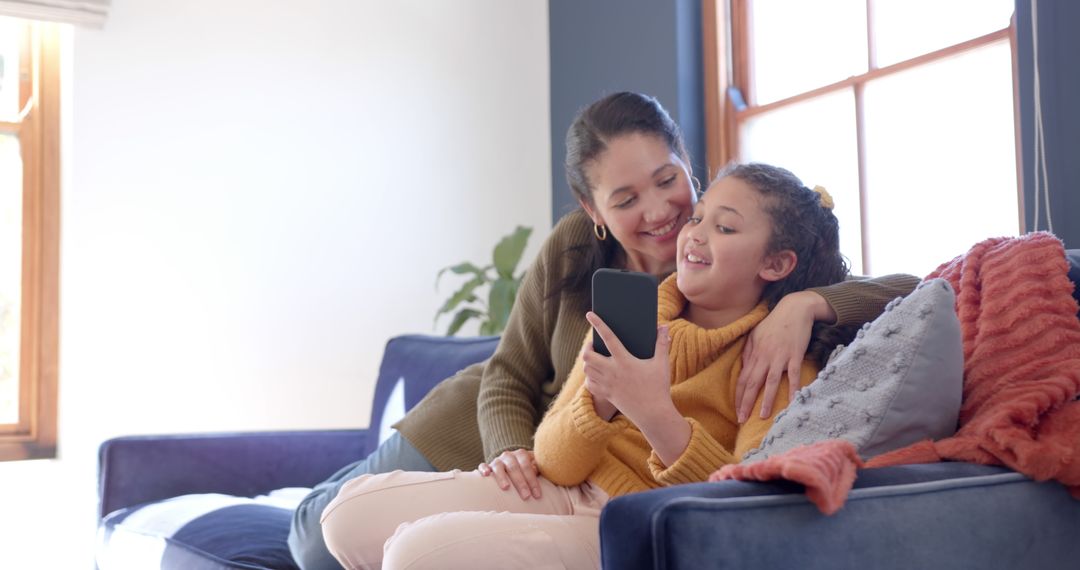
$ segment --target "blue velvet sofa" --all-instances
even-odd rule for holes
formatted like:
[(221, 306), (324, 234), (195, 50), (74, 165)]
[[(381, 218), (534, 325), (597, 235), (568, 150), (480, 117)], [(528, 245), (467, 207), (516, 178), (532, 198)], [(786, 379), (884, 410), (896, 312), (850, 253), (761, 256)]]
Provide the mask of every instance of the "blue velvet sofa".
[[(379, 427), (391, 421), (383, 415), (400, 415), (418, 402), (435, 384), (472, 363), (484, 360), (494, 351), (497, 337), (452, 338), (409, 334), (391, 339), (385, 348), (374, 395), (374, 403), (368, 429), (145, 436), (118, 437), (104, 442), (99, 449), (99, 525), (96, 557), (99, 568), (157, 568), (177, 570), (267, 569), (280, 570), (297, 569), (286, 544), (292, 512), (272, 502), (230, 501), (224, 497), (258, 497), (279, 489), (312, 487), (344, 466), (366, 456), (379, 444)], [(192, 507), (180, 504), (201, 499), (197, 496), (217, 498), (213, 510), (199, 509), (199, 516), (191, 519)]]
[[(1059, 483), (1037, 483), (1007, 469), (962, 463), (943, 463), (862, 470), (846, 505), (835, 515), (825, 517), (804, 497), (801, 486), (789, 483), (726, 482), (685, 485), (616, 498), (601, 513), (601, 543), (604, 568), (618, 569), (647, 568), (1080, 568), (1080, 500), (1073, 499)], [(286, 545), (290, 516), (288, 503), (251, 499), (281, 489), (313, 486), (346, 464), (364, 456), (377, 445), (385, 414), (396, 415), (415, 404), (434, 384), (468, 364), (488, 357), (498, 340), (492, 337), (461, 339), (412, 335), (394, 338), (387, 343), (376, 389), (370, 429), (123, 437), (106, 441), (100, 448), (99, 492), (101, 517), (97, 561), (102, 570), (120, 567), (184, 569), (296, 569)], [(171, 507), (213, 497), (213, 508), (198, 510)], [(1080, 251), (1071, 251), (1074, 281), (1080, 280)], [(186, 513), (185, 518), (170, 520), (176, 510)]]

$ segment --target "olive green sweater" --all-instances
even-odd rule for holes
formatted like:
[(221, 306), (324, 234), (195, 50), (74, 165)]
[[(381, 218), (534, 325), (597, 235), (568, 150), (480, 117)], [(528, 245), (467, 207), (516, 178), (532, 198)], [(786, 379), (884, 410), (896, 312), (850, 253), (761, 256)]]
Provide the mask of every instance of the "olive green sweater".
[[(466, 368), (433, 389), (395, 428), (439, 470), (461, 469), (469, 470), (509, 449), (532, 448), (536, 427), (568, 377), (589, 327), (584, 316), (590, 305), (588, 291), (564, 291), (552, 297), (557, 284), (573, 269), (578, 257), (567, 252), (594, 239), (591, 220), (580, 210), (564, 216), (550, 234), (524, 278), (508, 322), (497, 349), (489, 360)], [(837, 325), (856, 325), (875, 319), (888, 301), (912, 292), (919, 279), (909, 275), (892, 275), (870, 280), (851, 280), (828, 287), (812, 289), (822, 295), (837, 313)]]

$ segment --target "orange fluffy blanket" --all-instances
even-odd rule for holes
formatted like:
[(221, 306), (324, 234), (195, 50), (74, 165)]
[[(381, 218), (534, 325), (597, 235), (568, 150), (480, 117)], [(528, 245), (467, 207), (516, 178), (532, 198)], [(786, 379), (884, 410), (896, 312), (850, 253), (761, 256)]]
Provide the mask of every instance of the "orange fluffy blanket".
[(937, 441), (926, 440), (873, 458), (863, 465), (850, 442), (833, 440), (798, 448), (755, 464), (724, 466), (709, 479), (771, 480), (786, 479), (806, 485), (808, 497), (827, 515), (841, 508), (860, 468), (954, 460), (1009, 467), (1039, 481), (1055, 479), (1067, 486), (1074, 497), (1080, 498), (1080, 402), (1074, 399), (1080, 391), (1080, 325), (1062, 242), (1050, 233), (1038, 232), (1015, 238), (998, 238), (980, 242), (963, 255), (940, 266), (926, 278), (946, 278), (957, 293), (957, 309), (963, 336), (964, 358), (964, 385), (958, 432), (952, 437)]

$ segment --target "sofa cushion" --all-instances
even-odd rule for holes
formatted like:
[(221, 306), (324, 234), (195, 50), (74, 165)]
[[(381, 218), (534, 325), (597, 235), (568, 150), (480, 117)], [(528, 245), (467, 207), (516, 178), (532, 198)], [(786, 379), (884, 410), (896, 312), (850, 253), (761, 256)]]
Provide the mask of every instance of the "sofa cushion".
[(833, 515), (824, 515), (806, 498), (801, 486), (787, 481), (764, 482), (727, 481), (673, 486), (614, 498), (603, 509), (600, 523), (602, 567), (633, 570), (641, 568), (688, 569), (713, 568), (885, 569), (934, 568), (1075, 568), (1080, 557), (1080, 541), (1074, 540), (1080, 525), (1080, 502), (1070, 498), (1066, 488), (1055, 482), (1037, 482), (1002, 467), (949, 462), (861, 470), (845, 507)]
[(389, 427), (401, 419), (406, 411), (412, 408), (437, 384), (467, 366), (487, 359), (493, 353), (500, 337), (494, 336), (462, 337), (446, 337), (426, 335), (403, 335), (392, 338), (387, 344), (384, 351), (374, 397), (369, 435), (368, 449), (373, 449), (389, 435)]
[(759, 448), (748, 452), (745, 460), (752, 462), (821, 440), (840, 438), (851, 442), (862, 457), (867, 458), (925, 439), (939, 439), (952, 435), (956, 429), (962, 394), (963, 370), (963, 350), (959, 321), (955, 312), (955, 296), (949, 283), (942, 278), (924, 282), (906, 298), (893, 300), (880, 317), (860, 330), (853, 342), (834, 356), (813, 382), (799, 391), (788, 408), (779, 413)]
[(100, 570), (136, 568), (187, 569), (193, 568), (222, 569), (263, 569), (286, 570), (296, 569), (286, 542), (293, 510), (310, 489), (289, 487), (253, 499), (219, 494), (186, 495), (116, 511), (103, 519), (98, 532), (97, 563)]

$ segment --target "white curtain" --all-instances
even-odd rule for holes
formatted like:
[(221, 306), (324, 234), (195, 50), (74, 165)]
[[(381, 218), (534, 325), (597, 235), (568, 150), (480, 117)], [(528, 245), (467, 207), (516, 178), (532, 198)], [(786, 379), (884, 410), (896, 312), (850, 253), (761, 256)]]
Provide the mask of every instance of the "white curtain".
[(36, 20), (68, 23), (92, 27), (100, 27), (104, 24), (111, 0), (0, 0), (0, 15)]

